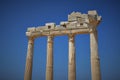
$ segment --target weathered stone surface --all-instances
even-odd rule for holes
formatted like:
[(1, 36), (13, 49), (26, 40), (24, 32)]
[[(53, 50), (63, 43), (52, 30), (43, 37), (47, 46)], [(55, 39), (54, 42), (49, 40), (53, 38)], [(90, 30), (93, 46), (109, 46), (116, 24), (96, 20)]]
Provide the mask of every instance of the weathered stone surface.
[(66, 26), (70, 23), (67, 21), (63, 21), (59, 23), (61, 24), (60, 25), (62, 26)]
[(97, 31), (96, 30), (90, 33), (90, 41), (91, 55), (91, 68), (92, 80), (101, 80), (101, 74), (100, 69), (100, 65), (98, 53), (98, 42), (97, 35)]
[(55, 23), (48, 23), (44, 24), (46, 25), (48, 29), (54, 29), (56, 27)]
[(68, 24), (70, 25), (67, 25), (67, 28), (72, 28), (70, 29), (75, 28), (77, 27), (77, 22), (75, 21)]
[(84, 27), (88, 27), (88, 24), (84, 23), (83, 24)]
[(47, 45), (47, 56), (46, 69), (46, 80), (53, 80), (53, 36), (48, 36)]
[(71, 34), (69, 36), (69, 56), (68, 60), (69, 58), (68, 67), (68, 80), (76, 80), (76, 59), (75, 61), (76, 57), (75, 52), (75, 47), (74, 36), (75, 35)]
[(81, 13), (77, 12), (73, 12), (69, 15), (68, 16), (68, 21), (76, 21), (78, 17), (81, 17)]
[(62, 30), (67, 28), (62, 26), (62, 25), (59, 27), (55, 27), (55, 30)]
[(47, 30), (49, 28), (46, 26), (39, 26), (41, 27), (37, 27), (36, 30), (37, 31)]
[[(70, 31), (74, 29), (75, 31), (75, 29), (78, 30), (76, 29), (81, 28), (81, 30), (79, 30), (85, 33), (86, 31), (84, 32), (84, 31), (86, 28), (90, 30), (96, 28), (100, 22), (101, 20), (101, 16), (98, 16), (97, 12), (94, 10), (91, 11), (88, 11), (88, 14), (82, 14), (79, 12), (72, 12), (72, 13), (68, 15), (68, 21), (64, 21), (59, 23), (61, 24), (56, 26), (55, 23), (46, 23), (45, 26), (41, 26), (34, 28), (36, 27), (28, 28), (28, 29), (26, 33), (27, 36), (31, 36), (35, 35), (33, 36), (38, 37), (38, 33), (40, 36), (49, 35), (49, 34), (54, 32), (57, 34), (53, 34), (56, 36), (58, 36), (56, 35), (61, 33), (57, 33), (55, 32), (61, 32), (63, 30), (65, 30), (69, 32)], [(88, 33), (91, 31), (86, 32)], [(62, 32), (61, 34), (61, 35), (63, 34)]]
[(28, 43), (28, 48), (26, 60), (26, 65), (24, 77), (24, 80), (31, 80), (32, 78), (32, 69), (33, 55), (33, 51), (34, 43), (34, 39), (33, 38), (29, 38)]
[(88, 11), (88, 14), (91, 15), (97, 15), (97, 11), (95, 10), (91, 10), (93, 11)]
[(27, 29), (28, 32), (32, 32), (35, 31), (35, 27), (32, 27)]

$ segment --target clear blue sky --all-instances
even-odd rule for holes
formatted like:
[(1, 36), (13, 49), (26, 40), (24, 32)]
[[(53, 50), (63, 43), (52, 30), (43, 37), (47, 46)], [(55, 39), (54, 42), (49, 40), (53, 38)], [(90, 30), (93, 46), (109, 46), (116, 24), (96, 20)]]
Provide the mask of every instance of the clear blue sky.
[[(78, 11), (83, 13), (87, 13), (88, 10), (97, 10), (100, 16), (101, 14), (102, 18), (102, 21), (98, 27), (99, 48), (99, 52), (101, 65), (102, 80), (120, 80), (120, 4), (119, 0), (53, 0), (49, 1), (51, 0), (28, 1), (6, 0), (0, 0), (0, 80), (23, 80), (24, 78), (24, 73), (26, 60), (27, 46), (28, 45), (27, 40), (25, 33), (28, 27), (38, 26), (43, 25), (48, 22), (54, 22), (58, 25), (60, 21), (66, 21), (67, 19), (67, 15), (74, 11)], [(90, 63), (90, 47), (89, 34), (84, 34), (82, 35), (77, 35), (75, 38), (76, 50), (77, 80), (91, 80)], [(54, 38), (54, 80), (67, 80), (68, 72), (68, 37), (66, 36), (58, 36)], [(33, 74), (32, 79), (35, 80), (45, 80), (46, 57), (47, 38), (48, 37), (40, 37), (42, 38), (37, 38), (35, 41), (34, 51), (33, 68)]]

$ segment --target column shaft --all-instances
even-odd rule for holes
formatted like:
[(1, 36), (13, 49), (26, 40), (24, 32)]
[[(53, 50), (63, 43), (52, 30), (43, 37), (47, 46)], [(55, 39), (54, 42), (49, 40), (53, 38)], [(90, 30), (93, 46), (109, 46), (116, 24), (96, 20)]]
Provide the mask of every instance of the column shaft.
[(97, 35), (97, 31), (93, 31), (95, 32), (91, 32), (90, 35), (90, 41), (91, 55), (91, 68), (92, 80), (101, 80), (100, 67), (99, 57), (98, 52), (98, 42)]
[(29, 38), (28, 43), (28, 47), (26, 59), (26, 65), (24, 77), (24, 80), (31, 80), (32, 78), (32, 69), (33, 55), (33, 51), (34, 43), (34, 39), (33, 38)]
[(76, 63), (75, 50), (75, 46), (74, 39), (74, 35), (69, 35), (69, 56), (68, 69), (68, 80), (76, 80)]
[(46, 71), (46, 80), (53, 80), (53, 36), (48, 36), (47, 47), (47, 58)]

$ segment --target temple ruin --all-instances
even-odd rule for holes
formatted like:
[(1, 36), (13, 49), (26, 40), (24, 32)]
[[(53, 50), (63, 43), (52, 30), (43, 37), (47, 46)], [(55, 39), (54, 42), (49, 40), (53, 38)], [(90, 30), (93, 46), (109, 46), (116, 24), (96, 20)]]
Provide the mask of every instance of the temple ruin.
[(69, 45), (68, 66), (68, 80), (76, 80), (76, 63), (75, 58), (76, 60), (75, 51), (75, 35), (78, 34), (90, 34), (90, 41), (91, 59), (91, 72), (92, 80), (101, 80), (100, 65), (100, 61), (98, 53), (98, 46), (97, 31), (97, 27), (101, 20), (101, 16), (99, 16), (95, 10), (91, 10), (90, 12), (89, 10), (87, 14), (83, 14), (79, 12), (72, 12), (72, 13), (68, 15), (68, 21), (64, 21), (60, 22), (60, 25), (56, 25), (55, 23), (46, 23), (45, 26), (32, 27), (27, 29), (26, 35), (28, 38), (28, 47), (26, 59), (26, 66), (25, 71), (24, 80), (31, 80), (32, 78), (32, 69), (33, 55), (34, 43), (34, 39), (38, 37), (47, 36), (47, 54), (46, 71), (46, 80), (53, 80), (53, 42), (54, 44), (53, 40), (55, 36), (66, 35), (68, 35), (69, 39)]

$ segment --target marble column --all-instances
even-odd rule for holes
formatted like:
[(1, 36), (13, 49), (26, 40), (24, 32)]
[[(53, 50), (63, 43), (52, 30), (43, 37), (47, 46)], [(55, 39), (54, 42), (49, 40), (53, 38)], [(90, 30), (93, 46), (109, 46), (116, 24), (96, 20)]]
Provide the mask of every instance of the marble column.
[(46, 69), (46, 80), (53, 80), (53, 36), (48, 36), (47, 45), (47, 56)]
[(26, 59), (26, 65), (24, 77), (24, 80), (31, 80), (32, 78), (32, 68), (33, 56), (33, 52), (34, 42), (34, 38), (28, 38), (28, 47)]
[(74, 39), (74, 35), (70, 34), (72, 35), (69, 35), (69, 56), (68, 60), (69, 58), (68, 67), (68, 80), (76, 80), (76, 63), (75, 50), (75, 46)]
[(91, 70), (92, 80), (101, 80), (100, 66), (100, 61), (98, 53), (98, 43), (97, 34), (97, 30), (96, 30), (90, 33), (90, 41), (91, 55)]

